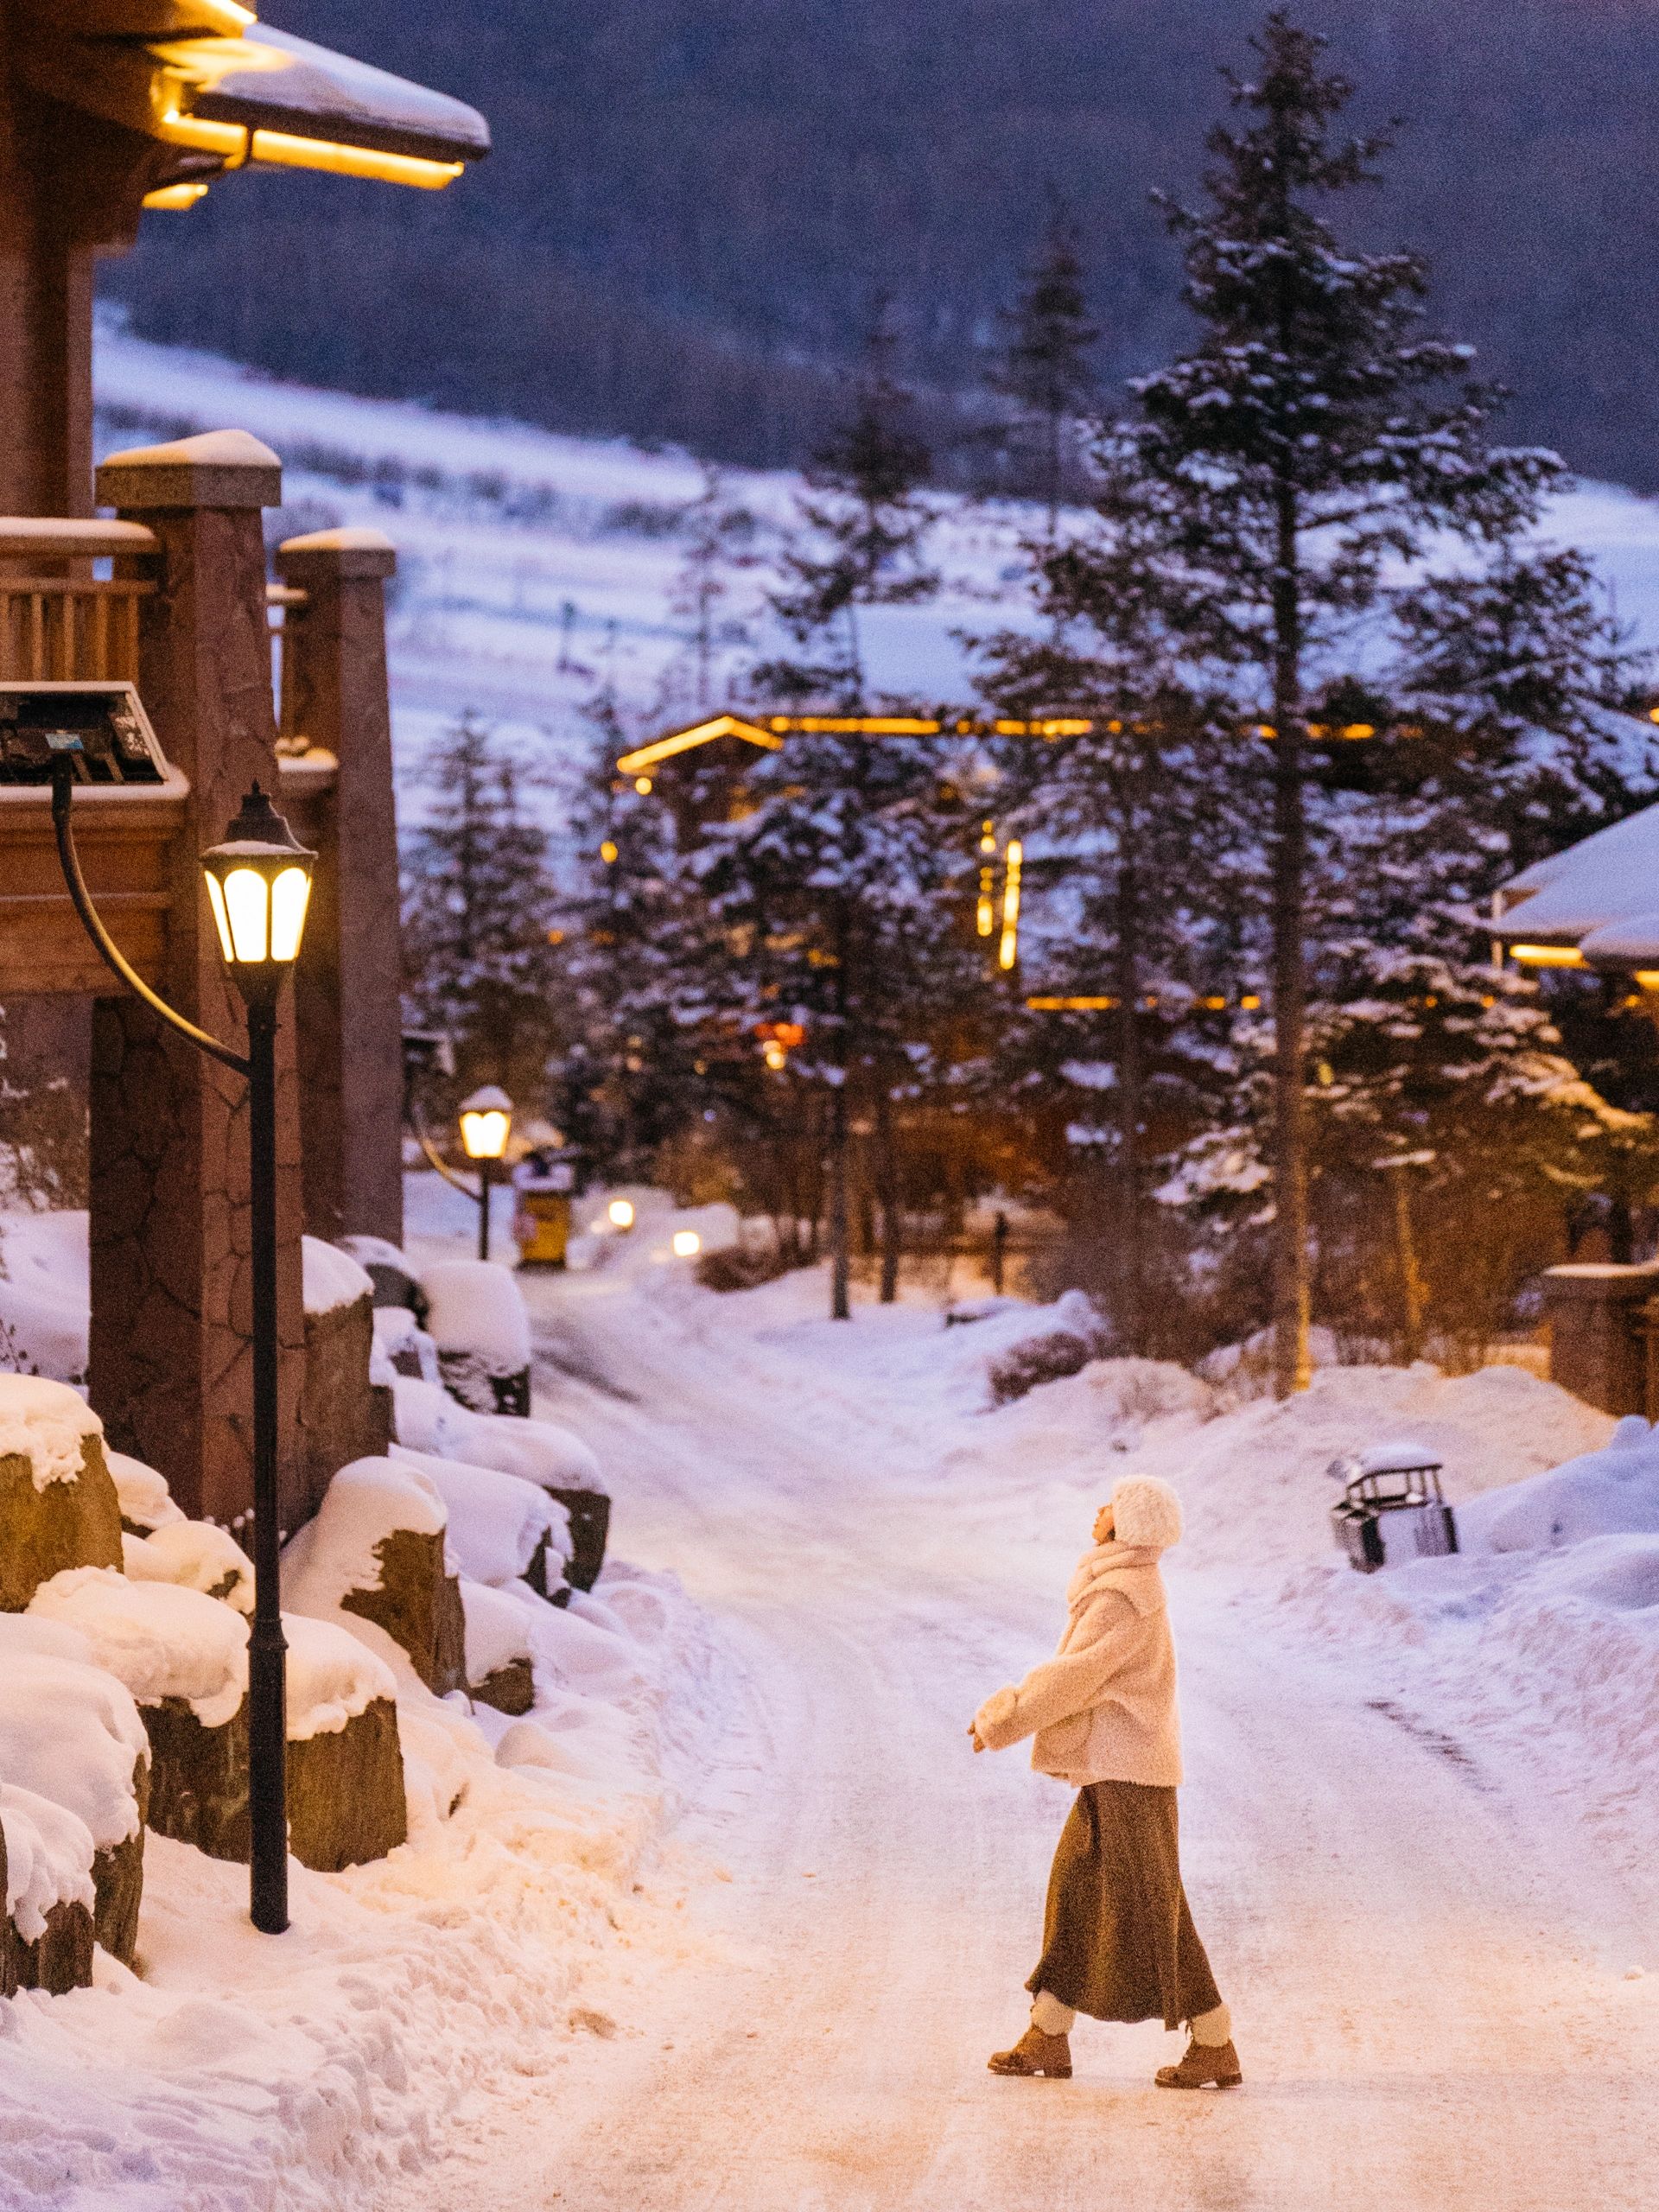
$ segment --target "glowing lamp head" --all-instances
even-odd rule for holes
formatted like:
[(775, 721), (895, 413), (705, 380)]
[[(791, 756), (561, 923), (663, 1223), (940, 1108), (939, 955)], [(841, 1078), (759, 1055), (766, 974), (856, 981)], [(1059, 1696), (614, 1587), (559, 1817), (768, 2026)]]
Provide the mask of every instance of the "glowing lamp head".
[(671, 1241), (674, 1255), (682, 1258), (696, 1257), (702, 1249), (701, 1236), (696, 1230), (681, 1230), (674, 1232)]
[(610, 1200), (607, 1210), (609, 1224), (619, 1231), (626, 1231), (632, 1228), (635, 1219), (635, 1209), (632, 1200), (619, 1196)]
[(499, 1162), (505, 1153), (511, 1132), (513, 1111), (512, 1102), (498, 1085), (486, 1085), (474, 1092), (461, 1103), (459, 1118), (462, 1147), (469, 1160)]
[(315, 855), (301, 845), (257, 781), (227, 830), (225, 841), (200, 855), (205, 882), (223, 957), (246, 999), (268, 999), (296, 963), (303, 935)]

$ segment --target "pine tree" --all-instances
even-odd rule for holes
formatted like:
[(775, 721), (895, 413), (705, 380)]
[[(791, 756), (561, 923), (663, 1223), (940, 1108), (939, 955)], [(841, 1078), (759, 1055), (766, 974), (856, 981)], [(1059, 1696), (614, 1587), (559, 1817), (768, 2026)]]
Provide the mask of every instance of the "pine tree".
[(1088, 356), (1101, 335), (1089, 315), (1076, 221), (1063, 197), (1051, 191), (1048, 219), (1037, 256), (1026, 276), (1017, 307), (999, 315), (1003, 340), (989, 375), (991, 388), (1014, 407), (1009, 444), (1030, 452), (1033, 486), (1045, 508), (1047, 542), (1052, 543), (1069, 482), (1069, 447), (1077, 424), (1090, 410), (1097, 387)]
[(878, 308), (851, 390), (849, 413), (815, 455), (798, 506), (798, 524), (780, 560), (780, 582), (770, 595), (771, 607), (798, 645), (816, 657), (778, 657), (760, 664), (753, 672), (756, 686), (781, 699), (824, 698), (846, 713), (862, 710), (868, 678), (858, 614), (866, 607), (913, 603), (932, 594), (938, 580), (923, 559), (923, 544), (936, 519), (935, 508), (920, 495), (931, 469), (930, 448), (911, 423), (911, 397), (892, 372), (893, 340), (884, 307)]
[[(1147, 1350), (1154, 1321), (1153, 1226), (1146, 1179), (1153, 1157), (1211, 1121), (1217, 1055), (1225, 1009), (1239, 995), (1240, 902), (1253, 899), (1249, 855), (1234, 852), (1239, 779), (1225, 705), (1193, 690), (1185, 639), (1196, 615), (1188, 575), (1172, 552), (1172, 525), (1162, 489), (1141, 472), (1132, 439), (1108, 431), (1096, 442), (1091, 512), (1060, 547), (1047, 540), (1029, 545), (1039, 631), (1007, 631), (984, 641), (987, 690), (1001, 712), (1036, 716), (1063, 708), (1094, 721), (1089, 735), (1006, 747), (998, 811), (1035, 853), (1048, 853), (1057, 880), (1049, 898), (1065, 921), (1043, 954), (1039, 993), (1113, 1001), (1096, 1011), (1039, 1014), (1049, 1034), (1048, 1082), (1089, 1061), (1089, 1044), (1104, 1036), (1112, 1057), (1101, 1074), (1114, 1106), (1110, 1304), (1117, 1338), (1131, 1352)], [(1008, 1040), (1034, 1068), (1046, 1058), (1035, 1036)], [(1035, 888), (1045, 872), (1041, 859), (1027, 864)], [(1158, 1130), (1154, 1135), (1148, 1084), (1155, 1084)]]
[(408, 842), (404, 858), (403, 932), (410, 1001), (423, 1024), (448, 1031), (455, 1042), (459, 1089), (484, 1081), (500, 1083), (524, 1106), (541, 1098), (545, 1058), (557, 1032), (558, 962), (548, 934), (557, 899), (547, 864), (548, 836), (524, 811), (516, 765), (477, 717), (467, 712), (434, 749), (423, 766), (429, 810)]
[(713, 463), (703, 462), (701, 493), (683, 511), (684, 556), (670, 594), (670, 610), (687, 624), (691, 701), (699, 714), (713, 707), (720, 658), (749, 644), (749, 625), (734, 604), (734, 575), (754, 565), (754, 515), (728, 496), (724, 472)]
[(1382, 597), (1387, 562), (1413, 556), (1433, 528), (1478, 538), (1514, 531), (1560, 472), (1554, 456), (1497, 452), (1485, 439), (1494, 396), (1470, 382), (1470, 349), (1433, 337), (1423, 327), (1426, 270), (1413, 253), (1359, 253), (1340, 243), (1324, 213), (1330, 200), (1373, 181), (1388, 140), (1332, 135), (1352, 88), (1322, 68), (1323, 41), (1274, 11), (1254, 42), (1259, 65), (1250, 80), (1231, 82), (1240, 126), (1212, 130), (1202, 209), (1166, 205), (1185, 265), (1185, 299), (1202, 326), (1198, 347), (1168, 368), (1139, 381), (1141, 457), (1179, 505), (1178, 545), (1196, 575), (1211, 579), (1208, 653), (1242, 679), (1241, 708), (1271, 732), (1275, 1387), (1282, 1394), (1306, 1385), (1310, 1300), (1306, 1028), (1307, 724), (1311, 691), (1353, 621)]

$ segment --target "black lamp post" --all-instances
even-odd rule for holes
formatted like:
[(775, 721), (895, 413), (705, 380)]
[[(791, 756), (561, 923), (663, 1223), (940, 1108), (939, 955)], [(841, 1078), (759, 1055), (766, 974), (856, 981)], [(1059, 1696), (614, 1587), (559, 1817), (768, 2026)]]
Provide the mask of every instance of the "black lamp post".
[(92, 905), (73, 845), (71, 805), (78, 738), (53, 734), (52, 810), (60, 863), (75, 910), (99, 953), (121, 980), (180, 1034), (249, 1082), (251, 1213), (255, 1610), (249, 1641), (249, 1734), (251, 1920), (263, 1933), (281, 1933), (289, 1926), (286, 1795), (285, 1642), (282, 1625), (276, 1451), (278, 1369), (276, 1274), (275, 1042), (277, 994), (298, 957), (315, 856), (299, 844), (257, 782), (220, 844), (200, 855), (203, 874), (222, 953), (245, 1003), (249, 1050), (242, 1056), (169, 1007), (137, 975), (110, 938)]
[(513, 1107), (506, 1093), (498, 1085), (486, 1085), (471, 1094), (458, 1111), (463, 1151), (478, 1166), (480, 1179), (479, 1256), (481, 1262), (489, 1259), (491, 1192), (494, 1168), (505, 1155), (510, 1137)]

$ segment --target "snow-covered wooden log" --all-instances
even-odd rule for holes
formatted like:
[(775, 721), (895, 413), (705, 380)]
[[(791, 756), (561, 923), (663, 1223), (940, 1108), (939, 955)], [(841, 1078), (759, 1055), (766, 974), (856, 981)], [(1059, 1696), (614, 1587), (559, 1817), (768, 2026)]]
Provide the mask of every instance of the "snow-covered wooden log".
[(446, 1506), (448, 1545), (462, 1577), (498, 1587), (522, 1579), (542, 1597), (552, 1598), (565, 1587), (564, 1568), (572, 1549), (568, 1512), (540, 1485), (496, 1469), (416, 1452), (395, 1444), (390, 1455), (395, 1461), (416, 1467), (435, 1487)]
[(42, 1377), (0, 1375), (0, 1611), (19, 1611), (28, 1605), (38, 1585), (68, 1567), (118, 1566), (121, 1559), (121, 1516), (116, 1490), (105, 1459), (101, 1424), (73, 1389)]
[(0, 1616), (0, 1777), (64, 1807), (84, 1822), (93, 1840), (94, 1933), (105, 1949), (128, 1965), (134, 1962), (143, 1880), (144, 1840), (149, 1783), (150, 1748), (137, 1705), (120, 1682), (95, 1664), (88, 1641), (71, 1628), (28, 1615)]
[(334, 1246), (308, 1236), (303, 1241), (305, 1357), (299, 1411), (299, 1441), (302, 1459), (298, 1495), (287, 1501), (289, 1526), (298, 1526), (315, 1513), (337, 1469), (360, 1458), (384, 1455), (391, 1438), (391, 1407), (389, 1393), (371, 1380), (374, 1341), (373, 1281), (353, 1257)]
[[(79, 1630), (98, 1664), (123, 1681), (136, 1700), (150, 1752), (149, 1824), (156, 1832), (221, 1859), (246, 1862), (249, 1853), (246, 1619), (230, 1605), (185, 1586), (131, 1582), (112, 1572), (82, 1569), (42, 1586), (29, 1617)], [(407, 1826), (393, 1677), (387, 1667), (343, 1627), (287, 1614), (289, 1848), (303, 1864), (326, 1871), (382, 1855), (404, 1840)]]
[(465, 1615), (468, 1687), (473, 1700), (514, 1718), (531, 1712), (536, 1698), (530, 1627), (523, 1606), (509, 1596), (479, 1581), (463, 1579), (461, 1586)]
[(213, 1523), (180, 1519), (158, 1528), (149, 1536), (123, 1535), (124, 1571), (130, 1580), (162, 1583), (194, 1590), (226, 1604), (246, 1616), (253, 1610), (254, 1571), (251, 1560), (228, 1532)]
[(441, 1494), (420, 1468), (408, 1462), (372, 1457), (354, 1462), (334, 1475), (315, 1517), (292, 1539), (284, 1554), (284, 1588), (295, 1611), (327, 1621), (353, 1616), (383, 1633), (407, 1658), (424, 1685), (440, 1697), (466, 1686), (465, 1630), (459, 1584), (446, 1541), (448, 1514)]
[(424, 1268), (420, 1281), (429, 1305), (425, 1327), (437, 1344), (443, 1386), (462, 1404), (478, 1414), (527, 1416), (530, 1410), (531, 1331), (524, 1300), (510, 1269), (495, 1263), (474, 1260), (436, 1262)]
[(6, 1913), (0, 1936), (6, 1955), (4, 1979), (12, 1988), (36, 1988), (57, 1995), (92, 1985), (95, 1939), (94, 1844), (91, 1832), (78, 1816), (54, 1801), (14, 1783), (0, 1782), (0, 1826), (5, 1839)]
[(145, 1538), (158, 1529), (184, 1521), (185, 1516), (170, 1495), (165, 1478), (160, 1472), (132, 1457), (110, 1450), (105, 1446), (105, 1459), (117, 1491), (123, 1533)]

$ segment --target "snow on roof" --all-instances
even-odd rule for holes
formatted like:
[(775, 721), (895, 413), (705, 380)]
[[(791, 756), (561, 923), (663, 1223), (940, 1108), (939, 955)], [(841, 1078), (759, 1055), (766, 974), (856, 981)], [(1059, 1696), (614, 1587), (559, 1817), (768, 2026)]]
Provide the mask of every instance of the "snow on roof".
[(113, 1847), (139, 1832), (140, 1822), (135, 1778), (137, 1768), (149, 1764), (149, 1743), (131, 1695), (111, 1673), (92, 1663), (16, 1648), (8, 1639), (0, 1671), (0, 1774), (66, 1807), (86, 1824), (99, 1849)]
[(168, 1697), (182, 1699), (204, 1727), (220, 1727), (237, 1713), (247, 1685), (246, 1624), (236, 1611), (195, 1590), (165, 1584), (132, 1581), (118, 1570), (92, 1567), (64, 1571), (38, 1588), (28, 1610), (35, 1617), (66, 1623), (87, 1637), (98, 1664), (123, 1683), (140, 1705), (154, 1705)]
[(50, 1483), (75, 1481), (81, 1472), (84, 1438), (102, 1435), (102, 1422), (71, 1386), (41, 1377), (0, 1374), (0, 1457), (18, 1456), (29, 1459), (35, 1489), (42, 1492)]
[(17, 1784), (0, 1783), (0, 1827), (3, 1827), (6, 1849), (6, 1901), (9, 1916), (24, 1942), (34, 1942), (46, 1933), (48, 1913), (60, 1902), (79, 1903), (91, 1911), (96, 1900), (91, 1867), (96, 1847), (91, 1831), (76, 1815), (46, 1797)]
[(457, 99), (260, 22), (238, 37), (173, 42), (151, 48), (172, 69), (195, 81), (190, 111), (202, 118), (438, 160), (476, 160), (488, 154), (492, 143), (487, 123), (477, 111)]
[(335, 1246), (308, 1235), (302, 1237), (303, 1304), (307, 1314), (322, 1314), (365, 1299), (373, 1300), (373, 1281), (358, 1261)]
[(1655, 913), (1656, 885), (1659, 885), (1659, 805), (1649, 806), (1526, 869), (1504, 887), (1509, 904), (1503, 918), (1503, 933), (1510, 938), (1526, 937), (1541, 942), (1579, 944), (1593, 931)]

